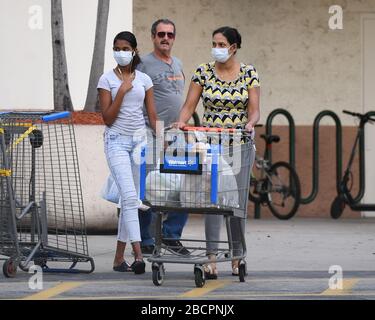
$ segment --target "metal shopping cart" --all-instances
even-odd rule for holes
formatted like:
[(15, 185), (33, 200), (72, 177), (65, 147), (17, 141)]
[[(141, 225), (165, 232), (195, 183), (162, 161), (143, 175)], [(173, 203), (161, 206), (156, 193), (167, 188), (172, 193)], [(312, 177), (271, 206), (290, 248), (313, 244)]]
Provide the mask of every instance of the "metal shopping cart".
[[(0, 117), (0, 255), (7, 257), (3, 265), (3, 272), (6, 277), (15, 277), (18, 267), (27, 272), (32, 262), (42, 268), (43, 272), (68, 272), (75, 273), (80, 272), (89, 273), (94, 270), (94, 260), (89, 257), (82, 196), (74, 131), (69, 112), (1, 112)], [(69, 267), (65, 268), (50, 268), (46, 262), (67, 262)], [(75, 268), (77, 263), (89, 262), (92, 267), (88, 270), (80, 270)]]
[(171, 263), (194, 264), (195, 283), (198, 288), (204, 286), (205, 282), (204, 264), (211, 262), (206, 253), (206, 245), (212, 241), (197, 239), (183, 239), (186, 248), (190, 251), (190, 255), (182, 255), (174, 248), (166, 244), (170, 240), (162, 237), (162, 224), (163, 214), (170, 212), (183, 212), (203, 214), (223, 215), (225, 221), (227, 241), (215, 241), (218, 245), (215, 262), (239, 260), (239, 277), (241, 282), (245, 282), (246, 270), (246, 247), (245, 236), (241, 230), (239, 243), (242, 247), (242, 255), (234, 251), (235, 242), (231, 233), (230, 220), (236, 218), (245, 219), (247, 214), (248, 195), (250, 179), (251, 164), (253, 157), (253, 138), (241, 130), (211, 128), (185, 127), (183, 131), (174, 129), (165, 131), (161, 142), (155, 144), (160, 150), (155, 152), (157, 148), (153, 147), (154, 152), (160, 155), (159, 162), (156, 166), (148, 161), (147, 153), (151, 146), (142, 150), (141, 169), (140, 197), (143, 202), (152, 208), (157, 214), (155, 225), (155, 249), (149, 260), (152, 264), (152, 276), (153, 282), (157, 287), (163, 283), (165, 275), (164, 263)]

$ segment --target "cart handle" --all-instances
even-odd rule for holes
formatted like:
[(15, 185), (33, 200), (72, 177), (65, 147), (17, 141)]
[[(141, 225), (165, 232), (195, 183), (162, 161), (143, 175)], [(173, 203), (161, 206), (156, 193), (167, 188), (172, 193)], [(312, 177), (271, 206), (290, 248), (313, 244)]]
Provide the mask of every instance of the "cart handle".
[[(180, 129), (180, 130), (187, 131), (193, 131), (212, 132), (224, 132), (237, 133), (239, 132), (244, 133), (248, 133), (248, 131), (242, 129), (228, 128), (207, 127), (205, 127), (185, 126)], [(164, 127), (164, 131), (167, 131), (172, 129), (175, 127), (172, 125)], [(257, 124), (253, 127), (262, 127), (263, 125), (261, 124)]]
[(234, 134), (239, 133), (243, 134), (245, 136), (252, 136), (252, 132), (248, 132), (247, 130), (230, 128), (226, 128), (206, 127), (198, 127), (190, 126), (186, 126), (181, 129), (184, 131), (191, 131), (210, 132), (221, 133), (221, 132)]
[(233, 133), (242, 132), (242, 130), (241, 129), (227, 128), (206, 127), (198, 127), (190, 126), (186, 126), (181, 129), (184, 131), (194, 131), (213, 132), (228, 132)]
[(62, 119), (70, 117), (71, 112), (67, 111), (64, 111), (64, 112), (53, 113), (42, 117), (42, 120), (46, 122), (52, 121), (60, 119)]
[(60, 112), (54, 113), (56, 112), (42, 112), (38, 111), (34, 112), (25, 112), (19, 111), (21, 112), (13, 111), (6, 111), (4, 112), (0, 112), (0, 116), (3, 115), (26, 115), (24, 116), (31, 115), (38, 115), (42, 116), (41, 119), (46, 122), (61, 119), (70, 117), (71, 112), (67, 111)]

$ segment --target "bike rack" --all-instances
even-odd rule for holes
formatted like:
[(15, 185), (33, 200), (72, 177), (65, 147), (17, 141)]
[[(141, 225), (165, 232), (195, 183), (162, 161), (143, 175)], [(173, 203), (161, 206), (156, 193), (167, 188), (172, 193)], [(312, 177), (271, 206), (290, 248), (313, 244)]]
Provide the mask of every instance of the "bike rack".
[[(286, 117), (288, 121), (289, 125), (289, 162), (294, 169), (295, 167), (295, 124), (294, 120), (292, 116), (287, 110), (280, 108), (278, 108), (271, 112), (267, 118), (266, 123), (266, 134), (271, 136), (272, 132), (272, 122), (274, 118), (278, 115), (282, 115)], [(269, 153), (269, 157), (271, 163), (272, 161), (272, 148)]]
[[(318, 193), (319, 187), (319, 133), (320, 123), (323, 118), (328, 117), (332, 118), (335, 123), (336, 131), (336, 188), (338, 192), (342, 174), (342, 127), (341, 122), (338, 116), (335, 112), (328, 110), (323, 110), (315, 117), (313, 125), (313, 153), (312, 176), (312, 189), (310, 193), (307, 197), (301, 198), (301, 204), (308, 204), (314, 201)], [(266, 121), (266, 134), (272, 134), (272, 120), (278, 115), (282, 115), (287, 118), (289, 125), (289, 162), (295, 169), (295, 123), (293, 117), (286, 109), (278, 108), (270, 113)], [(359, 190), (357, 195), (354, 199), (357, 203), (363, 198), (365, 190), (365, 136), (363, 131), (359, 141)], [(260, 219), (260, 203), (255, 203), (254, 214), (255, 219)], [(375, 111), (370, 111), (366, 114), (370, 116), (375, 116)], [(269, 152), (269, 158), (272, 162), (272, 148)]]
[(342, 175), (342, 127), (341, 122), (337, 114), (332, 111), (328, 110), (322, 111), (315, 117), (313, 127), (313, 154), (312, 177), (312, 190), (309, 196), (305, 198), (301, 198), (301, 204), (308, 204), (312, 202), (316, 197), (318, 193), (319, 187), (319, 129), (321, 120), (325, 117), (330, 117), (334, 120), (336, 128), (336, 186), (337, 192), (339, 189), (339, 185)]

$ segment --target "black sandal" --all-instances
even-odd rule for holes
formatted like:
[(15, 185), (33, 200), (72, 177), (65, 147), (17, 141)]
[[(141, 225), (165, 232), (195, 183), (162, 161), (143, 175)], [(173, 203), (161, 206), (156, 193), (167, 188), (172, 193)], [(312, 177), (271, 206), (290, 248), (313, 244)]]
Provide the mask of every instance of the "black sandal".
[(119, 272), (132, 272), (133, 270), (131, 266), (130, 266), (128, 262), (125, 261), (123, 262), (119, 265), (117, 266), (113, 266), (113, 270)]
[(131, 266), (132, 271), (136, 274), (141, 274), (145, 273), (145, 262), (142, 260), (135, 260)]

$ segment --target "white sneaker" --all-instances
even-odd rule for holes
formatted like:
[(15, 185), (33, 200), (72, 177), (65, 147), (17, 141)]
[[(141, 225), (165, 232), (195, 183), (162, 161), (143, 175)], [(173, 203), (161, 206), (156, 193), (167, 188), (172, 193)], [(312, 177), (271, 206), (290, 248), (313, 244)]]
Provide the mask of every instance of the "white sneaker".
[[(151, 208), (150, 207), (144, 204), (143, 203), (139, 198), (138, 207), (138, 209), (141, 211), (147, 211)], [(117, 207), (120, 211), (121, 209), (121, 202), (119, 202), (118, 206)], [(118, 215), (120, 214), (119, 212)]]

